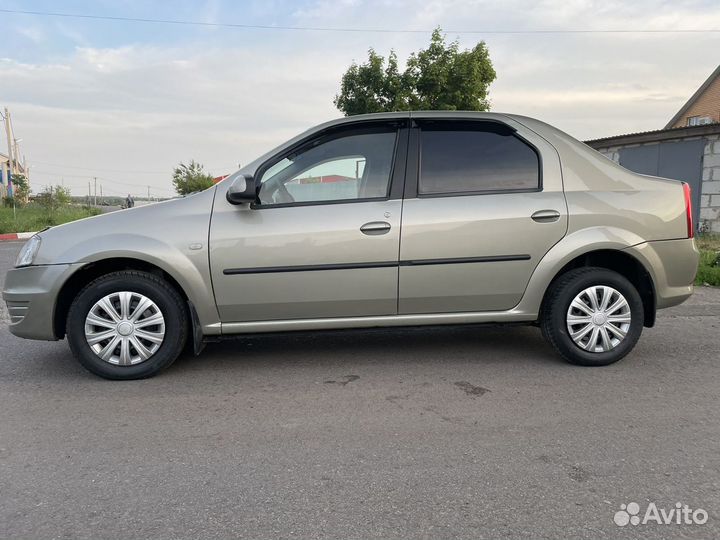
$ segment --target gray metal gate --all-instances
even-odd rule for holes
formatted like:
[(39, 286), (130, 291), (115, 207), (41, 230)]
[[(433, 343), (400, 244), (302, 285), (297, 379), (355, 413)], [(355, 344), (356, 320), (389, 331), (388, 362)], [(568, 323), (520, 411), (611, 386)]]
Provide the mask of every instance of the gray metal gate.
[(693, 217), (696, 228), (699, 222), (700, 198), (702, 175), (702, 161), (705, 142), (702, 138), (688, 141), (666, 142), (619, 149), (620, 164), (630, 170), (643, 174), (670, 178), (680, 180), (688, 183), (692, 191)]

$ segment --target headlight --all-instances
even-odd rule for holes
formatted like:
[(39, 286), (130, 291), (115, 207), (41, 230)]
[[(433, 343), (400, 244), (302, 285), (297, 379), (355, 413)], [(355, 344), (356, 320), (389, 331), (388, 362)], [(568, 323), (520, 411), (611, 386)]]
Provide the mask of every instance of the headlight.
[(17, 267), (27, 266), (32, 264), (41, 244), (41, 239), (39, 235), (34, 235), (24, 245), (17, 258), (15, 265)]

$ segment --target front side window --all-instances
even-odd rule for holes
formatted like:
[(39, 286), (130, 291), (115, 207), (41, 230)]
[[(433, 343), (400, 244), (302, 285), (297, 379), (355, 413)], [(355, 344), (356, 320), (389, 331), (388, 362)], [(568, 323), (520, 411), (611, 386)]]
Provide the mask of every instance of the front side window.
[(337, 136), (324, 141), (315, 142), (275, 163), (261, 175), (259, 198), (261, 205), (345, 201), (381, 198), (387, 197), (388, 193), (396, 138), (396, 130), (373, 130), (369, 132), (358, 132)]
[(536, 190), (540, 188), (539, 157), (533, 148), (506, 129), (475, 129), (471, 127), (454, 129), (422, 129), (421, 134), (421, 148), (419, 193), (428, 195), (473, 193), (521, 190)]

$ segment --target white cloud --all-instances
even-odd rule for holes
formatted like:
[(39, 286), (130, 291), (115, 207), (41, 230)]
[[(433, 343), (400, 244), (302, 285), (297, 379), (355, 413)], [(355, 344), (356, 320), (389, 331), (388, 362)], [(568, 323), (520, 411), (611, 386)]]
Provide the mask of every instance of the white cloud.
[[(312, 124), (338, 115), (331, 103), (337, 71), (342, 69), (343, 59), (339, 56), (328, 70), (328, 56), (320, 64), (315, 53), (294, 54), (291, 64), (283, 56), (263, 54), (256, 50), (212, 49), (195, 52), (189, 50), (129, 46), (110, 50), (80, 48), (62, 64), (35, 65), (0, 59), (0, 79), (5, 83), (17, 134), (22, 137), (30, 160), (110, 169), (149, 170), (154, 174), (133, 174), (127, 182), (169, 189), (171, 168), (179, 161), (193, 158), (205, 163), (213, 174), (231, 173), (239, 162), (246, 162)], [(66, 184), (83, 187), (91, 172), (36, 164), (32, 181), (38, 188), (49, 182), (61, 181), (56, 172), (63, 173)], [(123, 174), (100, 174), (110, 184), (112, 180), (124, 179)], [(166, 176), (155, 174), (159, 169), (169, 171)]]
[(91, 46), (84, 35), (67, 24), (60, 20), (61, 21), (54, 21), (54, 30), (56, 30), (60, 36), (68, 40), (78, 46), (86, 47)]
[(43, 42), (46, 38), (45, 31), (44, 33), (43, 29), (37, 26), (21, 26), (16, 28), (16, 32), (21, 35), (33, 42), (37, 44)]

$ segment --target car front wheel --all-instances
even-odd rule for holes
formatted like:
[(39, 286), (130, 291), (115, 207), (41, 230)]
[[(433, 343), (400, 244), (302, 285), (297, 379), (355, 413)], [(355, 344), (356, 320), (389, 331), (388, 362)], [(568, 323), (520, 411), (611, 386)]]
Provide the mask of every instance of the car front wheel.
[(73, 354), (85, 368), (95, 374), (108, 379), (138, 379), (153, 376), (173, 363), (182, 351), (187, 337), (187, 318), (184, 302), (176, 290), (161, 278), (146, 272), (128, 270), (115, 272), (99, 277), (86, 286), (77, 296), (70, 307), (67, 324), (67, 337)]
[(632, 283), (619, 273), (602, 268), (589, 267), (570, 271), (560, 277), (551, 285), (544, 303), (540, 322), (543, 335), (561, 356), (570, 363), (588, 366), (601, 366), (617, 362), (632, 350), (640, 337), (644, 323), (644, 311), (641, 297)]

